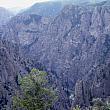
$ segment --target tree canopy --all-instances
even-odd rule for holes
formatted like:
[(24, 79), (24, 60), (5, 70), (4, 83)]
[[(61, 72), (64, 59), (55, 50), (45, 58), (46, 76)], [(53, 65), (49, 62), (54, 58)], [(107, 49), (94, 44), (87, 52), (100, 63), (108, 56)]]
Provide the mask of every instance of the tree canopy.
[(17, 109), (34, 110), (46, 110), (50, 108), (56, 100), (57, 98), (56, 94), (52, 89), (51, 87), (47, 87), (47, 73), (42, 71), (40, 71), (37, 69), (32, 69), (31, 72), (24, 77), (19, 79), (20, 86), (20, 90), (21, 88), (20, 92), (15, 93), (17, 94), (13, 97), (13, 109), (17, 110)]

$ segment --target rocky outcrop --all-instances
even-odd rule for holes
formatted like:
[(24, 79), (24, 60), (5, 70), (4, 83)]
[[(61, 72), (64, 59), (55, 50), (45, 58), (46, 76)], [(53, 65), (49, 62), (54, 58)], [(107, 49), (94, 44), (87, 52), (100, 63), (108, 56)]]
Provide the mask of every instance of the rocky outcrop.
[(4, 40), (0, 37), (0, 110), (4, 110), (2, 109), (8, 110), (12, 110), (12, 97), (15, 93), (18, 89), (19, 90), (18, 78), (19, 76), (23, 76), (25, 74), (30, 71), (29, 66), (31, 69), (31, 65), (27, 65), (32, 63), (29, 63), (29, 60), (25, 59), (22, 59), (21, 56), (20, 49), (18, 45), (8, 41)]
[(50, 18), (42, 17), (38, 15), (34, 14), (29, 14), (31, 15), (25, 14), (19, 14), (21, 15), (17, 15), (10, 20), (11, 21), (7, 23), (7, 25), (2, 27), (1, 29), (2, 35), (1, 35), (3, 39), (5, 39), (14, 43), (16, 43), (21, 46), (32, 45), (37, 39), (38, 41), (38, 37), (41, 36), (42, 36), (42, 32), (46, 32), (47, 30), (48, 25), (50, 20), (51, 20)]
[(85, 76), (82, 80), (78, 81), (77, 82), (75, 88), (75, 94), (74, 105), (79, 105), (84, 107), (92, 105), (94, 97), (95, 98), (100, 98), (105, 99), (109, 97), (110, 95), (110, 87), (109, 83), (110, 79), (110, 63), (108, 64), (100, 65), (92, 69), (87, 76)]
[(17, 88), (16, 78), (18, 73), (19, 73), (20, 67), (18, 63), (19, 58), (18, 55), (18, 48), (10, 43), (5, 41), (6, 40), (1, 40), (0, 43), (0, 109), (1, 109), (5, 108), (10, 110), (11, 100), (11, 98), (14, 92), (13, 92), (15, 88)]

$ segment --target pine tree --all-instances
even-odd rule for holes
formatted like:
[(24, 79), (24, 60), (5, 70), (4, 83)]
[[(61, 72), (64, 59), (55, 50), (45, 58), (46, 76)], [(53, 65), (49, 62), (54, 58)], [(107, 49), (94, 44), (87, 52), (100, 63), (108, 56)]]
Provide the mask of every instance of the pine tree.
[(38, 69), (31, 69), (33, 70), (29, 73), (31, 74), (26, 75), (25, 77), (21, 78), (19, 82), (20, 82), (20, 84), (21, 92), (16, 93), (16, 96), (13, 97), (13, 109), (15, 110), (19, 109), (32, 110), (46, 110), (51, 107), (56, 100), (57, 99), (56, 94), (51, 88), (46, 86), (47, 84), (46, 85), (47, 81), (47, 77), (46, 79), (47, 74), (45, 72), (37, 70)]

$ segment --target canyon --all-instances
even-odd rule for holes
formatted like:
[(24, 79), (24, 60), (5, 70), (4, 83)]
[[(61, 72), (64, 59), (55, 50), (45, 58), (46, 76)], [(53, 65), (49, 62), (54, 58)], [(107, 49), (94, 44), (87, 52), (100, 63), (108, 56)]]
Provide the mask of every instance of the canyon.
[(0, 109), (2, 110), (5, 106), (9, 110), (11, 110), (11, 98), (14, 93), (14, 89), (19, 89), (18, 80), (18, 76), (23, 76), (29, 72), (33, 68), (37, 68), (46, 71), (48, 75), (49, 82), (52, 86), (58, 92), (59, 98), (55, 105), (53, 106), (53, 110), (70, 110), (71, 106), (80, 105), (81, 107), (85, 107), (90, 106), (93, 99), (96, 98), (102, 98), (104, 99), (109, 98), (110, 94), (110, 33), (110, 8), (109, 1), (105, 1), (100, 3), (95, 4), (79, 5), (73, 5), (67, 4), (59, 13), (59, 14), (54, 17), (44, 16), (33, 13), (28, 13), (24, 12), (17, 15), (13, 17), (4, 25), (0, 27), (0, 89)]

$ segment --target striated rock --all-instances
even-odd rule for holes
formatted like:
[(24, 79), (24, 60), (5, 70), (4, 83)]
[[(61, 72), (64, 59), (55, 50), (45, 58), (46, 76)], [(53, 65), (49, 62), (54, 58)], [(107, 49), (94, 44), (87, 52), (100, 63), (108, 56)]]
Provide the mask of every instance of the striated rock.
[(92, 68), (92, 69), (87, 76), (85, 76), (82, 80), (78, 81), (77, 82), (75, 86), (75, 96), (74, 105), (78, 105), (77, 104), (81, 106), (89, 106), (91, 105), (94, 98), (100, 98), (105, 99), (109, 97), (110, 95), (109, 91), (110, 91), (109, 83), (110, 77), (110, 63), (102, 65), (100, 65), (94, 68)]
[(2, 35), (1, 35), (3, 38), (4, 39), (11, 41), (11, 42), (19, 44), (20, 46), (24, 46), (33, 44), (33, 43), (39, 39), (37, 38), (43, 34), (41, 33), (47, 31), (47, 28), (50, 20), (51, 20), (50, 18), (42, 17), (38, 15), (34, 14), (26, 15), (28, 14), (19, 14), (21, 15), (17, 15), (10, 20), (10, 22), (8, 22), (6, 26), (5, 26), (1, 28), (5, 30), (0, 31), (2, 32)]

